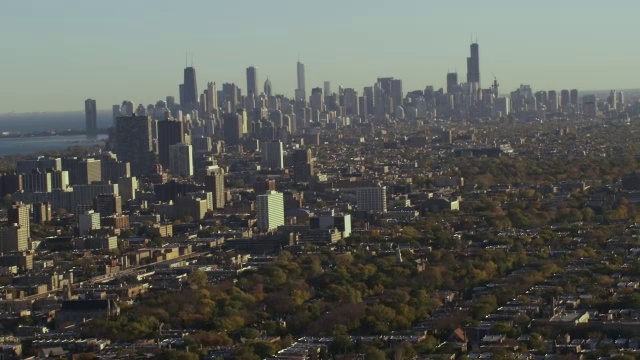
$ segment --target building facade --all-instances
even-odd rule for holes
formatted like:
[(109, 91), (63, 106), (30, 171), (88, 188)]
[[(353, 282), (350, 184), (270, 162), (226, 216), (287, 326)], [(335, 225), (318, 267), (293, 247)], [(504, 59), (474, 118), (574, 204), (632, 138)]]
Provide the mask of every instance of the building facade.
[(284, 225), (284, 198), (283, 193), (275, 191), (269, 191), (256, 197), (257, 225), (260, 230), (270, 230), (277, 229), (278, 226)]

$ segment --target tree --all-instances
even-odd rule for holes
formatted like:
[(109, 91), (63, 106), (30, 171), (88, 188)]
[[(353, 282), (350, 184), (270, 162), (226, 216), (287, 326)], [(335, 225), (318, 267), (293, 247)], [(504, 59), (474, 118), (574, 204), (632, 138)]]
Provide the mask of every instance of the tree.
[(351, 253), (344, 253), (336, 256), (335, 260), (337, 268), (344, 268), (350, 266), (354, 259)]
[(255, 354), (257, 355), (262, 359), (268, 358), (269, 357), (276, 353), (278, 349), (275, 344), (274, 344), (270, 342), (261, 341), (258, 341), (251, 343), (251, 345)]
[(386, 360), (386, 356), (385, 352), (375, 347), (371, 346), (367, 346), (364, 351), (365, 359), (370, 360)]
[(262, 358), (254, 352), (254, 348), (248, 345), (243, 345), (234, 349), (233, 354), (233, 359), (242, 360), (259, 360)]
[(188, 281), (191, 287), (196, 288), (201, 288), (205, 287), (208, 283), (208, 278), (206, 272), (200, 270), (196, 270), (189, 276)]
[(439, 343), (438, 339), (432, 336), (428, 335), (427, 335), (425, 339), (422, 340), (418, 343), (414, 345), (414, 349), (415, 349), (417, 353), (424, 355), (425, 354), (430, 354), (434, 352), (437, 347)]
[(329, 345), (329, 350), (331, 354), (345, 354), (351, 352), (353, 348), (353, 345), (349, 337), (346, 333), (342, 333), (334, 336), (332, 341)]
[(416, 356), (416, 352), (411, 343), (407, 342), (401, 342), (403, 343), (396, 344), (394, 348), (394, 359), (398, 360), (411, 359)]
[(199, 358), (198, 354), (193, 353), (173, 350), (165, 350), (160, 354), (159, 354), (158, 358), (162, 360), (198, 360)]

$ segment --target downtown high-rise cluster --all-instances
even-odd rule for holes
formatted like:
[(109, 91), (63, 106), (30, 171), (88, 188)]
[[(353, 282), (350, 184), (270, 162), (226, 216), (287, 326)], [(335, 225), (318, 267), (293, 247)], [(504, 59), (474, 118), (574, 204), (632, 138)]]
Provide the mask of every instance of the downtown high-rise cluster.
[[(577, 117), (592, 118), (602, 114), (616, 114), (628, 110), (622, 92), (612, 91), (607, 101), (600, 101), (593, 95), (579, 96), (578, 90), (533, 91), (529, 85), (522, 85), (508, 95), (502, 94), (496, 78), (486, 87), (482, 86), (480, 50), (478, 42), (472, 42), (466, 62), (466, 81), (459, 81), (458, 72), (446, 73), (446, 87), (438, 89), (428, 85), (424, 89), (405, 91), (402, 80), (392, 77), (380, 77), (360, 91), (354, 88), (339, 86), (333, 91), (329, 80), (319, 86), (307, 88), (305, 63), (298, 61), (295, 68), (297, 81), (292, 98), (278, 93), (270, 78), (261, 79), (258, 66), (247, 66), (245, 91), (237, 84), (208, 81), (200, 93), (194, 66), (185, 66), (182, 82), (178, 87), (179, 97), (170, 96), (146, 106), (126, 100), (113, 106), (113, 126), (110, 130), (108, 144), (119, 160), (130, 165), (131, 175), (147, 177), (165, 182), (167, 172), (174, 178), (206, 184), (201, 190), (210, 191), (215, 208), (222, 208), (226, 200), (224, 193), (224, 170), (217, 165), (219, 154), (258, 154), (260, 170), (276, 172), (292, 169), (292, 183), (309, 183), (314, 177), (313, 154), (309, 146), (319, 144), (320, 132), (331, 132), (345, 127), (372, 124), (425, 124), (442, 120), (456, 122), (478, 119), (495, 120), (510, 118), (525, 121), (544, 121), (549, 117)], [(361, 191), (360, 206), (370, 210), (385, 211), (379, 200), (386, 196), (380, 187), (373, 186), (370, 190)], [(97, 135), (95, 100), (88, 99), (85, 103), (88, 137)], [(276, 191), (275, 186), (258, 187), (260, 193)], [(176, 193), (193, 193), (194, 188), (179, 188)], [(375, 194), (376, 201), (369, 200), (365, 194)], [(263, 219), (261, 226), (270, 222)]]
[[(197, 130), (199, 126), (224, 137), (227, 144), (236, 145), (244, 135), (273, 132), (285, 127), (289, 134), (311, 127), (335, 124), (339, 126), (363, 122), (393, 120), (407, 121), (445, 119), (461, 121), (478, 118), (497, 119), (511, 115), (524, 119), (545, 119), (549, 116), (565, 114), (595, 117), (602, 113), (607, 114), (625, 111), (624, 94), (612, 90), (612, 95), (603, 101), (590, 94), (580, 97), (577, 89), (565, 90), (534, 91), (529, 85), (522, 85), (507, 95), (500, 93), (498, 81), (494, 78), (487, 87), (482, 88), (479, 44), (475, 42), (470, 45), (470, 54), (466, 61), (466, 82), (460, 82), (458, 72), (446, 73), (446, 87), (437, 89), (433, 86), (427, 86), (423, 89), (404, 92), (402, 80), (391, 77), (380, 77), (370, 86), (366, 86), (360, 91), (354, 88), (340, 86), (332, 93), (330, 81), (325, 81), (322, 86), (306, 88), (305, 65), (298, 60), (296, 67), (297, 85), (291, 98), (275, 92), (273, 83), (267, 78), (261, 83), (259, 68), (253, 65), (246, 68), (246, 85), (245, 92), (237, 83), (225, 83), (220, 87), (214, 82), (208, 82), (205, 89), (199, 93), (195, 69), (192, 64), (184, 69), (184, 81), (179, 86), (179, 99), (168, 95), (165, 100), (145, 106), (126, 101), (113, 107), (114, 120), (121, 115), (148, 115), (156, 120), (175, 119), (179, 121), (191, 120), (187, 126)], [(91, 111), (91, 105), (95, 110), (95, 102), (86, 101), (87, 131), (89, 135), (96, 133), (95, 118)], [(205, 126), (208, 121), (214, 122)]]

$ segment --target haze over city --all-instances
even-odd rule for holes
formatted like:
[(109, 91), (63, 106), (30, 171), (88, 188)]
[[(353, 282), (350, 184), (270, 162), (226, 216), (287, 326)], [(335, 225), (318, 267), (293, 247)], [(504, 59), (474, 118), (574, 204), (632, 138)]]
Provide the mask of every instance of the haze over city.
[(307, 87), (322, 86), (324, 81), (361, 91), (364, 86), (371, 86), (378, 77), (391, 76), (403, 80), (405, 92), (431, 85), (437, 88), (446, 86), (446, 72), (451, 71), (465, 72), (469, 42), (477, 37), (481, 47), (481, 68), (485, 87), (494, 76), (499, 80), (502, 92), (507, 93), (526, 83), (536, 90), (575, 88), (582, 90), (636, 88), (639, 79), (636, 69), (639, 50), (635, 45), (635, 17), (640, 6), (637, 2), (624, 1), (611, 5), (592, 1), (536, 2), (525, 5), (508, 1), (493, 1), (489, 4), (470, 1), (457, 1), (454, 5), (414, 1), (328, 1), (320, 3), (290, 1), (268, 2), (212, 2), (206, 1), (176, 2), (162, 1), (133, 3), (124, 1), (93, 3), (74, 1), (59, 4), (22, 1), (4, 5), (0, 17), (0, 31), (6, 35), (0, 46), (3, 55), (0, 59), (0, 113), (81, 110), (85, 98), (97, 99), (99, 109), (107, 109), (126, 98), (146, 105), (170, 95), (177, 96), (186, 54), (192, 54), (201, 87), (208, 81), (237, 83), (244, 89), (245, 68), (253, 65), (260, 69), (260, 81), (270, 78), (275, 93), (292, 96), (296, 85), (296, 60), (305, 62)]

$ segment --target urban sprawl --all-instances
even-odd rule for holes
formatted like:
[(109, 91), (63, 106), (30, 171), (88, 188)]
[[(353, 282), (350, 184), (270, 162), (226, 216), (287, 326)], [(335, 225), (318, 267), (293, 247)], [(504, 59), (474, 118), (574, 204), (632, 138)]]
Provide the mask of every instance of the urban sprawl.
[(0, 174), (0, 253), (0, 359), (465, 359), (512, 359), (527, 360), (636, 358), (640, 353), (640, 172), (640, 101), (632, 94), (612, 90), (602, 97), (573, 90), (535, 91), (525, 84), (505, 96), (495, 78), (481, 87), (479, 45), (472, 43), (464, 83), (455, 72), (446, 74), (446, 88), (403, 91), (402, 80), (383, 76), (362, 91), (326, 83), (307, 94), (304, 63), (297, 62), (297, 86), (292, 99), (276, 93), (269, 78), (259, 91), (258, 67), (247, 67), (245, 92), (234, 83), (211, 83), (199, 94), (194, 66), (185, 67), (178, 101), (172, 96), (145, 107), (127, 100), (113, 107), (113, 126), (98, 130), (96, 100), (85, 100), (87, 138), (106, 132), (109, 137), (99, 149), (19, 157)]

